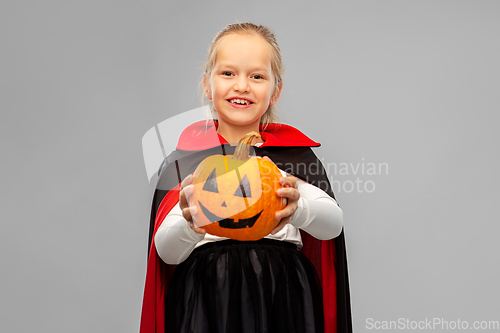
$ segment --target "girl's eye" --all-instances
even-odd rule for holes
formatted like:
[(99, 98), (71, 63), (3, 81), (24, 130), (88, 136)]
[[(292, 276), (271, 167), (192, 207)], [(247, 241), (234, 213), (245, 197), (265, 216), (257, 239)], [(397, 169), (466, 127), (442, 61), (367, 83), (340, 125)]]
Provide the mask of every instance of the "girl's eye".
[(263, 79), (263, 76), (257, 74), (253, 76), (254, 78), (259, 79)]
[(228, 76), (232, 75), (232, 73), (227, 71), (226, 71), (221, 73), (223, 74), (221, 75)]

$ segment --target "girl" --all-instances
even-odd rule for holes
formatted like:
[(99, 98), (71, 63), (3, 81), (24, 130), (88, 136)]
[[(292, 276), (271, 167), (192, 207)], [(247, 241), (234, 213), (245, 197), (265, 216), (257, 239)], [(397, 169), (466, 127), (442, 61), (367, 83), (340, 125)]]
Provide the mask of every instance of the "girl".
[[(202, 83), (216, 121), (198, 122), (188, 127), (181, 135), (176, 150), (169, 156), (159, 172), (159, 178), (153, 201), (150, 235), (150, 249), (140, 332), (351, 332), (350, 304), (342, 220), (342, 213), (335, 200), (324, 169), (310, 147), (320, 146), (293, 127), (276, 123), (275, 106), (281, 94), (283, 68), (280, 51), (273, 34), (268, 28), (248, 23), (227, 25), (215, 38), (209, 50)], [(275, 194), (287, 200), (286, 208), (276, 213), (277, 227), (262, 240), (247, 242), (237, 241), (211, 235), (196, 226), (197, 208), (188, 204), (194, 190), (191, 173), (204, 158), (213, 154), (232, 154), (239, 139), (252, 131), (259, 133), (253, 140), (253, 154), (270, 159), (281, 169), (283, 177), (280, 182), (283, 187)]]

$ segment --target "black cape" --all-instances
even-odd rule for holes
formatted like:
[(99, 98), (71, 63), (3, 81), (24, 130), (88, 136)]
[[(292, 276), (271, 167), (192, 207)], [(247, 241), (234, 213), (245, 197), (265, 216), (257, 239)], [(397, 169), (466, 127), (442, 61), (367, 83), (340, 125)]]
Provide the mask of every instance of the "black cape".
[[(154, 234), (165, 217), (178, 200), (180, 182), (188, 175), (193, 172), (201, 161), (207, 157), (215, 154), (233, 155), (235, 147), (228, 144), (220, 136), (221, 142), (214, 147), (197, 151), (177, 149), (165, 159), (158, 173), (158, 181), (153, 197), (151, 213), (149, 237), (149, 257), (141, 323), (141, 333), (164, 332), (164, 301), (165, 293), (174, 270), (176, 266), (165, 264), (159, 257), (154, 249)], [(325, 320), (325, 333), (343, 332), (352, 332), (349, 284), (344, 231), (334, 239), (326, 241), (317, 240), (305, 232), (300, 230), (304, 245), (301, 251), (307, 255), (314, 265), (320, 278), (323, 287)], [(268, 156), (280, 169), (321, 189), (335, 199), (325, 168), (312, 150), (309, 143), (298, 147), (292, 142), (286, 143), (290, 134), (299, 135), (295, 131), (301, 132), (287, 125), (287, 133), (283, 134), (283, 127), (277, 132), (271, 127), (266, 130), (285, 141), (278, 141), (269, 136), (265, 146), (259, 147), (251, 147), (251, 154), (259, 156)]]

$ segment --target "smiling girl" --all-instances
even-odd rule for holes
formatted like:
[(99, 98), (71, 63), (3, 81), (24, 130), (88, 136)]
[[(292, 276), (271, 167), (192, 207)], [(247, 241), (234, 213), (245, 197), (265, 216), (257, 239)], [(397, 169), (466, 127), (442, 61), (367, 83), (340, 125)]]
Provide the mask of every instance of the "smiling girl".
[(261, 119), (266, 112), (279, 98), (283, 86), (281, 80), (274, 75), (271, 63), (272, 55), (269, 49), (269, 45), (260, 35), (245, 35), (233, 33), (224, 37), (217, 46), (216, 60), (212, 67), (205, 72), (203, 83), (206, 96), (212, 102), (218, 118), (218, 133), (230, 142), (235, 143), (246, 134), (252, 131), (258, 132)]
[[(281, 96), (283, 68), (280, 50), (273, 34), (267, 27), (248, 23), (230, 24), (219, 32), (210, 46), (202, 83), (213, 114), (216, 120), (196, 123), (188, 127), (181, 136), (176, 150), (162, 168), (153, 201), (151, 243), (140, 332), (312, 332), (351, 332), (350, 304), (344, 241), (342, 212), (336, 202), (324, 169), (310, 148), (320, 146), (292, 126), (276, 123), (275, 105)], [(261, 134), (252, 138), (253, 152), (258, 156), (271, 159), (279, 167), (283, 177), (279, 182), (283, 187), (275, 194), (287, 201), (287, 206), (276, 214), (277, 227), (266, 237), (258, 241), (237, 241), (212, 235), (196, 225), (197, 209), (188, 202), (194, 191), (191, 174), (201, 160), (221, 150), (230, 156), (235, 144), (244, 136), (251, 131)]]

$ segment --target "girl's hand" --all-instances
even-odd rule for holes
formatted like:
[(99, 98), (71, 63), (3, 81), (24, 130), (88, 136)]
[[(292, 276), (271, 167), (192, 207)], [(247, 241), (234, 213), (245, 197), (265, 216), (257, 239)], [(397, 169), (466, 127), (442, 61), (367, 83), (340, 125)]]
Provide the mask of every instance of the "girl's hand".
[(197, 211), (197, 207), (195, 206), (190, 207), (189, 203), (189, 199), (194, 191), (194, 186), (192, 183), (193, 176), (190, 174), (182, 181), (180, 189), (179, 198), (179, 204), (184, 217), (188, 222), (191, 229), (200, 234), (206, 234), (206, 229), (196, 227), (193, 221), (193, 216), (196, 216)]
[(280, 184), (284, 187), (277, 190), (277, 195), (283, 198), (283, 197), (287, 199), (287, 206), (283, 210), (276, 212), (276, 219), (281, 220), (275, 229), (270, 233), (274, 235), (288, 224), (293, 217), (298, 207), (298, 201), (300, 197), (300, 193), (297, 189), (297, 178), (293, 176), (288, 176), (280, 179)]
[[(280, 183), (283, 188), (277, 190), (278, 197), (285, 198), (287, 199), (287, 206), (283, 210), (276, 212), (275, 216), (276, 220), (280, 221), (276, 227), (276, 228), (272, 230), (271, 234), (275, 234), (285, 227), (285, 225), (289, 223), (298, 207), (298, 201), (300, 197), (300, 194), (297, 188), (297, 177), (291, 176), (284, 177), (280, 179)], [(264, 159), (271, 161), (266, 155)]]

